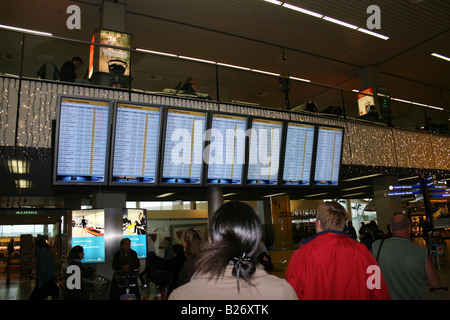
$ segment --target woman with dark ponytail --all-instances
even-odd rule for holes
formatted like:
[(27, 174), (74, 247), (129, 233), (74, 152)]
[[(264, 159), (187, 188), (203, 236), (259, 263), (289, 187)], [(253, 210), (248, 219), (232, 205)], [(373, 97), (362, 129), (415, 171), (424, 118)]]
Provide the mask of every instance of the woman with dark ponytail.
[(243, 202), (228, 202), (219, 208), (215, 213), (212, 219), (209, 232), (210, 244), (203, 248), (196, 264), (196, 272), (190, 282), (174, 290), (168, 300), (234, 300), (243, 299), (258, 300), (297, 299), (297, 295), (293, 289), (285, 280), (269, 274), (258, 263), (258, 255), (260, 251), (260, 245), (262, 238), (262, 228), (259, 218), (253, 208)]

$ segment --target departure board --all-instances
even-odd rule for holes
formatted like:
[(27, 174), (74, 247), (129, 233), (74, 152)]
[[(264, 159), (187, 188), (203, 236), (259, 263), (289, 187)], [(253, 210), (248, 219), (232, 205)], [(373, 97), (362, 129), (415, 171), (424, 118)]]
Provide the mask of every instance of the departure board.
[(247, 124), (247, 118), (242, 116), (221, 114), (212, 114), (211, 127), (208, 131), (208, 139), (210, 143), (206, 148), (207, 179), (206, 183), (210, 185), (243, 185), (243, 171), (245, 160), (245, 143)]
[(61, 96), (59, 99), (56, 135), (54, 177), (53, 182), (56, 184), (107, 184), (107, 161), (109, 153), (110, 115), (110, 104), (108, 100), (100, 100)]
[(315, 165), (314, 182), (315, 185), (338, 185), (339, 179), (340, 167), (342, 155), (343, 136), (344, 130), (343, 128), (333, 127), (319, 126), (318, 131), (317, 148)]
[(287, 126), (284, 159), (282, 185), (287, 186), (291, 185), (295, 186), (306, 185), (310, 185), (314, 142), (315, 126), (311, 124), (305, 124), (292, 122), (288, 122)]
[(259, 119), (253, 118), (249, 146), (249, 154), (247, 170), (247, 179), (246, 183), (249, 185), (277, 185), (279, 173), (281, 140), (283, 125), (284, 122), (266, 119)]
[(116, 109), (114, 127), (114, 138), (112, 146), (112, 167), (111, 184), (157, 184), (157, 179), (158, 158), (160, 141), (160, 133), (161, 107), (146, 105), (123, 103), (116, 103)]
[(202, 185), (203, 155), (204, 142), (203, 138), (206, 126), (206, 112), (198, 111), (175, 109), (167, 109), (162, 162), (162, 171), (161, 184), (170, 185), (182, 184), (193, 185)]

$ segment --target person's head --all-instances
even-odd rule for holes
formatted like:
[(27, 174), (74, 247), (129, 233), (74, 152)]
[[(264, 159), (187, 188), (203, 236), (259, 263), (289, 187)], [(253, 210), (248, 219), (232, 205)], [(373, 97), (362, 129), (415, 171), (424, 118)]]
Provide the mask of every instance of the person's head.
[(193, 228), (189, 228), (184, 234), (182, 244), (185, 249), (185, 254), (187, 257), (192, 256), (192, 257), (196, 257), (199, 255), (201, 247), (203, 243), (202, 235), (201, 234), (199, 230)]
[(171, 249), (173, 257), (180, 257), (184, 256), (184, 247), (182, 245), (178, 244), (174, 244)]
[(37, 238), (35, 242), (35, 245), (37, 249), (40, 249), (44, 247), (49, 247), (48, 242), (47, 244), (47, 239), (41, 236)]
[(78, 259), (82, 260), (84, 256), (84, 251), (82, 246), (78, 245), (74, 246), (74, 248), (73, 246), (68, 255), (68, 261)]
[(83, 64), (83, 60), (80, 57), (76, 56), (72, 58), (72, 63), (73, 63), (75, 67), (77, 67)]
[(125, 251), (129, 251), (131, 247), (131, 240), (128, 238), (123, 238), (122, 240), (121, 238), (120, 245), (121, 249)]
[(342, 205), (337, 202), (333, 201), (323, 202), (317, 209), (316, 224), (316, 232), (329, 231), (327, 230), (339, 231), (343, 231), (347, 220), (348, 220), (348, 214)]
[(210, 228), (210, 245), (203, 251), (198, 264), (198, 270), (211, 275), (211, 277), (220, 277), (223, 273), (231, 261), (234, 265), (232, 274), (238, 278), (238, 289), (239, 287), (239, 279), (242, 279), (248, 283), (250, 283), (252, 276), (256, 269), (257, 257), (260, 252), (260, 245), (262, 238), (262, 229), (260, 219), (252, 207), (242, 202), (228, 202), (220, 207), (215, 213), (211, 221)]
[(373, 221), (370, 221), (368, 225), (367, 225), (369, 229), (373, 231), (374, 230), (378, 229), (378, 226), (376, 222), (372, 220)]
[(402, 214), (396, 214), (398, 215), (394, 215), (391, 219), (390, 226), (391, 231), (394, 236), (400, 236), (404, 237), (409, 238), (411, 233), (411, 224), (409, 218)]

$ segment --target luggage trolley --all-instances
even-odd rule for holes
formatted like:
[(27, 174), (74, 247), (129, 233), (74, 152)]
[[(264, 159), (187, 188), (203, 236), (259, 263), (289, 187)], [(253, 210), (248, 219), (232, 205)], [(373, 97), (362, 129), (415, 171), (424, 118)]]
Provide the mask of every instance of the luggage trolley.
[(118, 282), (119, 287), (121, 288), (125, 288), (125, 294), (120, 295), (120, 300), (137, 300), (137, 298), (135, 294), (130, 294), (130, 288), (139, 288), (138, 285), (138, 280), (139, 269), (133, 269), (135, 270), (123, 271), (115, 271), (115, 276)]
[(104, 300), (108, 299), (106, 296), (107, 292), (108, 294), (107, 288), (111, 285), (111, 281), (107, 279), (100, 275), (95, 275), (92, 280), (83, 279), (89, 291), (89, 299), (92, 300)]
[(169, 285), (172, 278), (172, 272), (170, 271), (165, 271), (162, 270), (158, 271), (151, 271), (145, 275), (145, 281), (146, 285), (149, 285), (151, 281), (156, 287), (156, 293), (155, 300), (163, 300), (167, 298), (167, 289)]

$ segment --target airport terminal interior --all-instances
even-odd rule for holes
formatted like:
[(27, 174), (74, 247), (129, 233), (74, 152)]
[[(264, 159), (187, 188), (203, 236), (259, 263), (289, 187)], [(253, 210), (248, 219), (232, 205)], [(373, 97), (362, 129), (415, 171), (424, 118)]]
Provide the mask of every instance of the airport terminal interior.
[[(263, 227), (263, 243), (274, 265), (270, 273), (284, 279), (290, 257), (302, 241), (315, 234), (316, 210), (323, 201), (337, 201), (346, 209), (361, 241), (360, 226), (374, 221), (385, 234), (392, 215), (401, 213), (410, 217), (413, 243), (428, 249), (441, 279), (441, 289), (428, 291), (427, 300), (448, 300), (450, 219), (450, 3), (445, 1), (415, 0), (394, 1), (328, 0), (281, 1), (273, 0), (155, 1), (141, 0), (16, 0), (2, 4), (0, 23), (0, 300), (27, 300), (35, 285), (36, 273), (34, 265), (35, 239), (44, 235), (59, 262), (58, 277), (63, 281), (69, 249), (77, 244), (85, 247), (85, 262), (100, 274), (91, 286), (90, 299), (107, 299), (114, 272), (110, 264), (122, 237), (130, 237), (143, 269), (151, 243), (157, 256), (164, 257), (167, 237), (174, 244), (181, 244), (186, 229), (197, 228), (207, 242), (208, 224), (217, 207), (228, 201), (242, 201), (255, 208)], [(145, 283), (135, 277), (143, 299), (167, 300), (166, 291), (152, 281)], [(14, 251), (8, 255), (8, 244), (12, 243)]]

